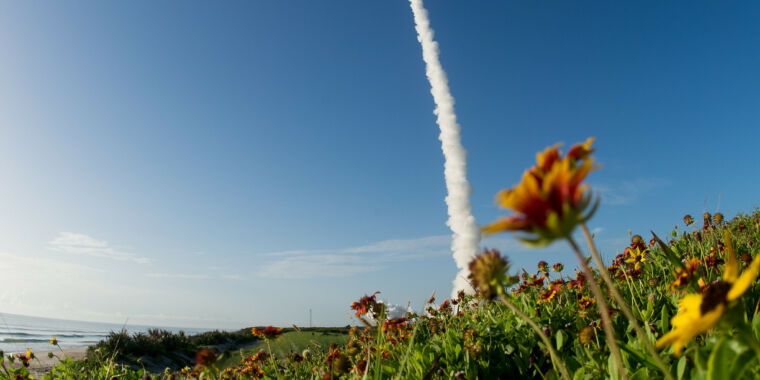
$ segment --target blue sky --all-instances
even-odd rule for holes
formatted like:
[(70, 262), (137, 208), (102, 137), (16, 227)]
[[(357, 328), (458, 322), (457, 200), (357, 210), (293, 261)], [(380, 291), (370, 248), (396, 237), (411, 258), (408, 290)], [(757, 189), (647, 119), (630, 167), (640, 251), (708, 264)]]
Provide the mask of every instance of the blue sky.
[[(310, 307), (317, 325), (349, 324), (348, 303), (378, 289), (386, 301), (418, 307), (434, 291), (447, 296), (456, 269), (448, 248), (443, 162), (430, 92), (407, 1), (318, 2), (292, 1), (203, 3), (199, 2), (0, 2), (0, 266), (0, 311), (61, 318), (183, 326), (233, 327), (257, 324), (306, 324)], [(468, 159), (474, 216), (483, 225), (504, 214), (493, 205), (493, 195), (516, 182), (539, 150), (560, 140), (570, 144), (595, 136), (600, 169), (589, 180), (602, 197), (602, 207), (590, 224), (608, 257), (625, 244), (629, 228), (644, 235), (650, 228), (665, 234), (686, 214), (720, 210), (728, 216), (757, 207), (760, 79), (760, 5), (752, 3), (583, 2), (492, 2), (428, 1), (427, 6), (454, 97)], [(487, 239), (483, 245), (502, 249), (517, 265), (532, 268), (539, 260), (573, 262), (568, 249), (559, 243), (544, 250), (526, 250), (505, 235)]]

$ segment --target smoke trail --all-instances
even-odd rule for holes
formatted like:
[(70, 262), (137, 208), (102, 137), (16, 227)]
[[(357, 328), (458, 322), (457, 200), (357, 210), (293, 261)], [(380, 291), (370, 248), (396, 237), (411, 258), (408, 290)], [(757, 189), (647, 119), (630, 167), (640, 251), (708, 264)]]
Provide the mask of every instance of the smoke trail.
[(434, 33), (430, 26), (427, 12), (421, 0), (409, 0), (414, 16), (415, 26), (422, 49), (423, 60), (426, 64), (426, 74), (431, 86), (431, 90), (436, 106), (434, 111), (440, 130), (440, 139), (445, 160), (444, 173), (448, 194), (446, 198), (449, 218), (447, 224), (452, 230), (452, 246), (453, 256), (457, 266), (460, 270), (453, 282), (454, 286), (452, 294), (462, 289), (469, 293), (473, 291), (467, 279), (469, 273), (468, 264), (478, 251), (479, 231), (471, 210), (470, 196), (471, 189), (466, 177), (466, 152), (461, 144), (460, 127), (457, 122), (454, 107), (454, 100), (449, 89), (447, 77), (439, 61), (438, 44), (433, 39)]

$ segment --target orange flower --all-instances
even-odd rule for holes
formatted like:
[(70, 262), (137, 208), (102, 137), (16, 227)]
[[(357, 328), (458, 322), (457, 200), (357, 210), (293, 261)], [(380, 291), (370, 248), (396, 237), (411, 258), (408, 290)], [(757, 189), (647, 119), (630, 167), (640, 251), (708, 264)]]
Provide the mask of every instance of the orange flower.
[(551, 281), (548, 286), (550, 290), (551, 289), (561, 290), (565, 284), (565, 281), (561, 279), (556, 279), (558, 280)]
[(19, 359), (21, 362), (23, 366), (28, 367), (30, 363), (31, 359), (30, 350), (29, 348), (26, 355), (22, 354), (15, 354), (15, 358)]
[(408, 320), (407, 318), (401, 317), (402, 318), (397, 318), (384, 321), (383, 328), (398, 328), (402, 326), (405, 326)]
[(537, 301), (538, 304), (542, 303), (547, 303), (551, 301), (555, 296), (557, 292), (557, 288), (552, 288), (541, 294), (540, 298)]
[(196, 368), (202, 367), (206, 367), (215, 362), (217, 358), (217, 355), (215, 351), (211, 349), (206, 349), (204, 348), (197, 352), (195, 360), (196, 362)]
[(574, 280), (569, 281), (567, 285), (568, 289), (571, 289), (582, 290), (584, 286), (585, 278), (584, 274), (581, 272), (577, 272), (576, 275), (576, 279)]
[(690, 281), (692, 277), (700, 268), (701, 264), (704, 263), (700, 260), (694, 257), (683, 260), (684, 268), (677, 268), (675, 274), (675, 280), (671, 283), (669, 287), (673, 290), (680, 289), (687, 285)]
[(693, 257), (686, 260), (684, 260), (684, 265), (685, 269), (689, 275), (690, 275), (699, 270), (701, 263), (702, 265), (702, 260)]
[(243, 363), (244, 362), (251, 365), (256, 362), (260, 361), (264, 361), (268, 359), (270, 354), (266, 353), (263, 349), (261, 349), (255, 354), (247, 357), (243, 359)]
[(583, 296), (578, 302), (580, 307), (585, 310), (586, 309), (593, 305), (595, 302), (595, 300), (586, 296)]
[(357, 302), (357, 301), (352, 302), (350, 308), (356, 311), (356, 316), (359, 317), (367, 313), (374, 308), (377, 303), (376, 300), (376, 295), (381, 292), (377, 291), (370, 296), (366, 295)]
[(675, 276), (675, 280), (668, 286), (673, 290), (682, 288), (689, 283), (690, 276), (687, 272), (679, 268), (677, 268)]
[(388, 340), (394, 341), (398, 339), (405, 339), (411, 336), (411, 332), (407, 331), (407, 325), (408, 319), (403, 317), (384, 321), (382, 328), (386, 332)]
[(513, 188), (501, 191), (497, 196), (497, 202), (501, 207), (513, 210), (515, 213), (481, 229), (488, 234), (509, 231), (521, 231), (528, 234), (518, 238), (526, 244), (545, 245), (555, 239), (569, 236), (576, 225), (589, 219), (595, 210), (598, 202), (592, 203), (592, 198), (587, 185), (582, 184), (587, 175), (596, 168), (590, 155), (594, 151), (590, 147), (594, 139), (590, 137), (585, 143), (574, 145), (563, 158), (558, 148), (559, 144), (549, 147), (543, 152), (537, 154), (537, 164), (524, 173), (521, 182)]
[(283, 332), (283, 328), (275, 328), (271, 326), (267, 326), (265, 329), (261, 330), (255, 327), (251, 330), (253, 335), (261, 338), (268, 339), (275, 339)]

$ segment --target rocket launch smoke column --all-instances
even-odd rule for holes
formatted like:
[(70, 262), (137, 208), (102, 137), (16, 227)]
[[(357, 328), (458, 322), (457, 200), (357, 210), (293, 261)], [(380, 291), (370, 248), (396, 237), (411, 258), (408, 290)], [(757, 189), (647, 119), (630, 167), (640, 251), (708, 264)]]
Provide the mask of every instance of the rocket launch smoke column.
[(472, 289), (467, 278), (469, 274), (468, 265), (477, 253), (480, 236), (478, 227), (472, 214), (470, 198), (471, 188), (467, 179), (466, 152), (461, 143), (461, 128), (457, 122), (454, 106), (454, 100), (449, 89), (447, 76), (440, 63), (438, 44), (433, 39), (434, 33), (430, 26), (427, 12), (421, 0), (409, 0), (414, 16), (415, 26), (422, 49), (423, 59), (426, 65), (426, 74), (431, 86), (431, 90), (436, 106), (434, 111), (440, 130), (439, 136), (445, 161), (444, 166), (444, 174), (448, 194), (446, 198), (449, 218), (447, 224), (452, 230), (452, 246), (453, 256), (457, 266), (460, 270), (453, 282), (453, 295), (460, 289), (470, 293)]

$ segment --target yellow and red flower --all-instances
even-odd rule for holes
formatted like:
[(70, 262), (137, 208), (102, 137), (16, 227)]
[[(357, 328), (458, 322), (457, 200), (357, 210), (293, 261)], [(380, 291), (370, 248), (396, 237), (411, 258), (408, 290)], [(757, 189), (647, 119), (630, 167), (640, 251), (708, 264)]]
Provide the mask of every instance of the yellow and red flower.
[(578, 302), (579, 305), (581, 309), (585, 310), (594, 305), (596, 301), (592, 298), (586, 297), (588, 296), (583, 296)]
[(377, 291), (371, 295), (366, 295), (358, 301), (352, 302), (350, 308), (356, 311), (355, 315), (358, 317), (368, 313), (370, 311), (377, 305), (376, 299), (376, 295), (381, 292)]
[(382, 328), (386, 333), (388, 340), (394, 342), (402, 339), (406, 339), (411, 336), (411, 332), (407, 329), (408, 325), (407, 326), (408, 318), (398, 318), (387, 320), (383, 323)]
[(205, 348), (198, 351), (195, 358), (196, 368), (204, 367), (208, 366), (216, 361), (218, 355), (214, 350)]
[(537, 301), (538, 304), (551, 302), (556, 295), (557, 293), (557, 288), (552, 288), (545, 291), (547, 292), (542, 293)]
[(501, 191), (497, 196), (497, 202), (502, 208), (511, 209), (516, 213), (487, 226), (483, 227), (482, 231), (489, 234), (507, 231), (527, 233), (517, 238), (527, 244), (536, 245), (546, 245), (555, 239), (567, 237), (577, 225), (589, 219), (595, 210), (598, 202), (592, 202), (592, 196), (587, 185), (582, 182), (590, 172), (596, 168), (590, 155), (593, 151), (590, 146), (595, 139), (589, 138), (584, 144), (575, 144), (563, 158), (558, 148), (559, 144), (552, 146), (537, 154), (537, 164), (525, 172), (520, 183), (511, 189)]
[(268, 326), (262, 330), (254, 327), (251, 331), (253, 335), (261, 338), (268, 339), (275, 339), (283, 332), (284, 328), (275, 328), (271, 326)]
[(251, 365), (259, 361), (264, 361), (268, 359), (270, 354), (266, 353), (263, 349), (261, 349), (255, 354), (247, 357), (243, 359), (243, 363), (244, 362)]
[(580, 272), (576, 272), (576, 279), (574, 280), (569, 281), (567, 284), (568, 289), (575, 289), (578, 291), (582, 290), (584, 287), (585, 279), (586, 281), (584, 274)]

